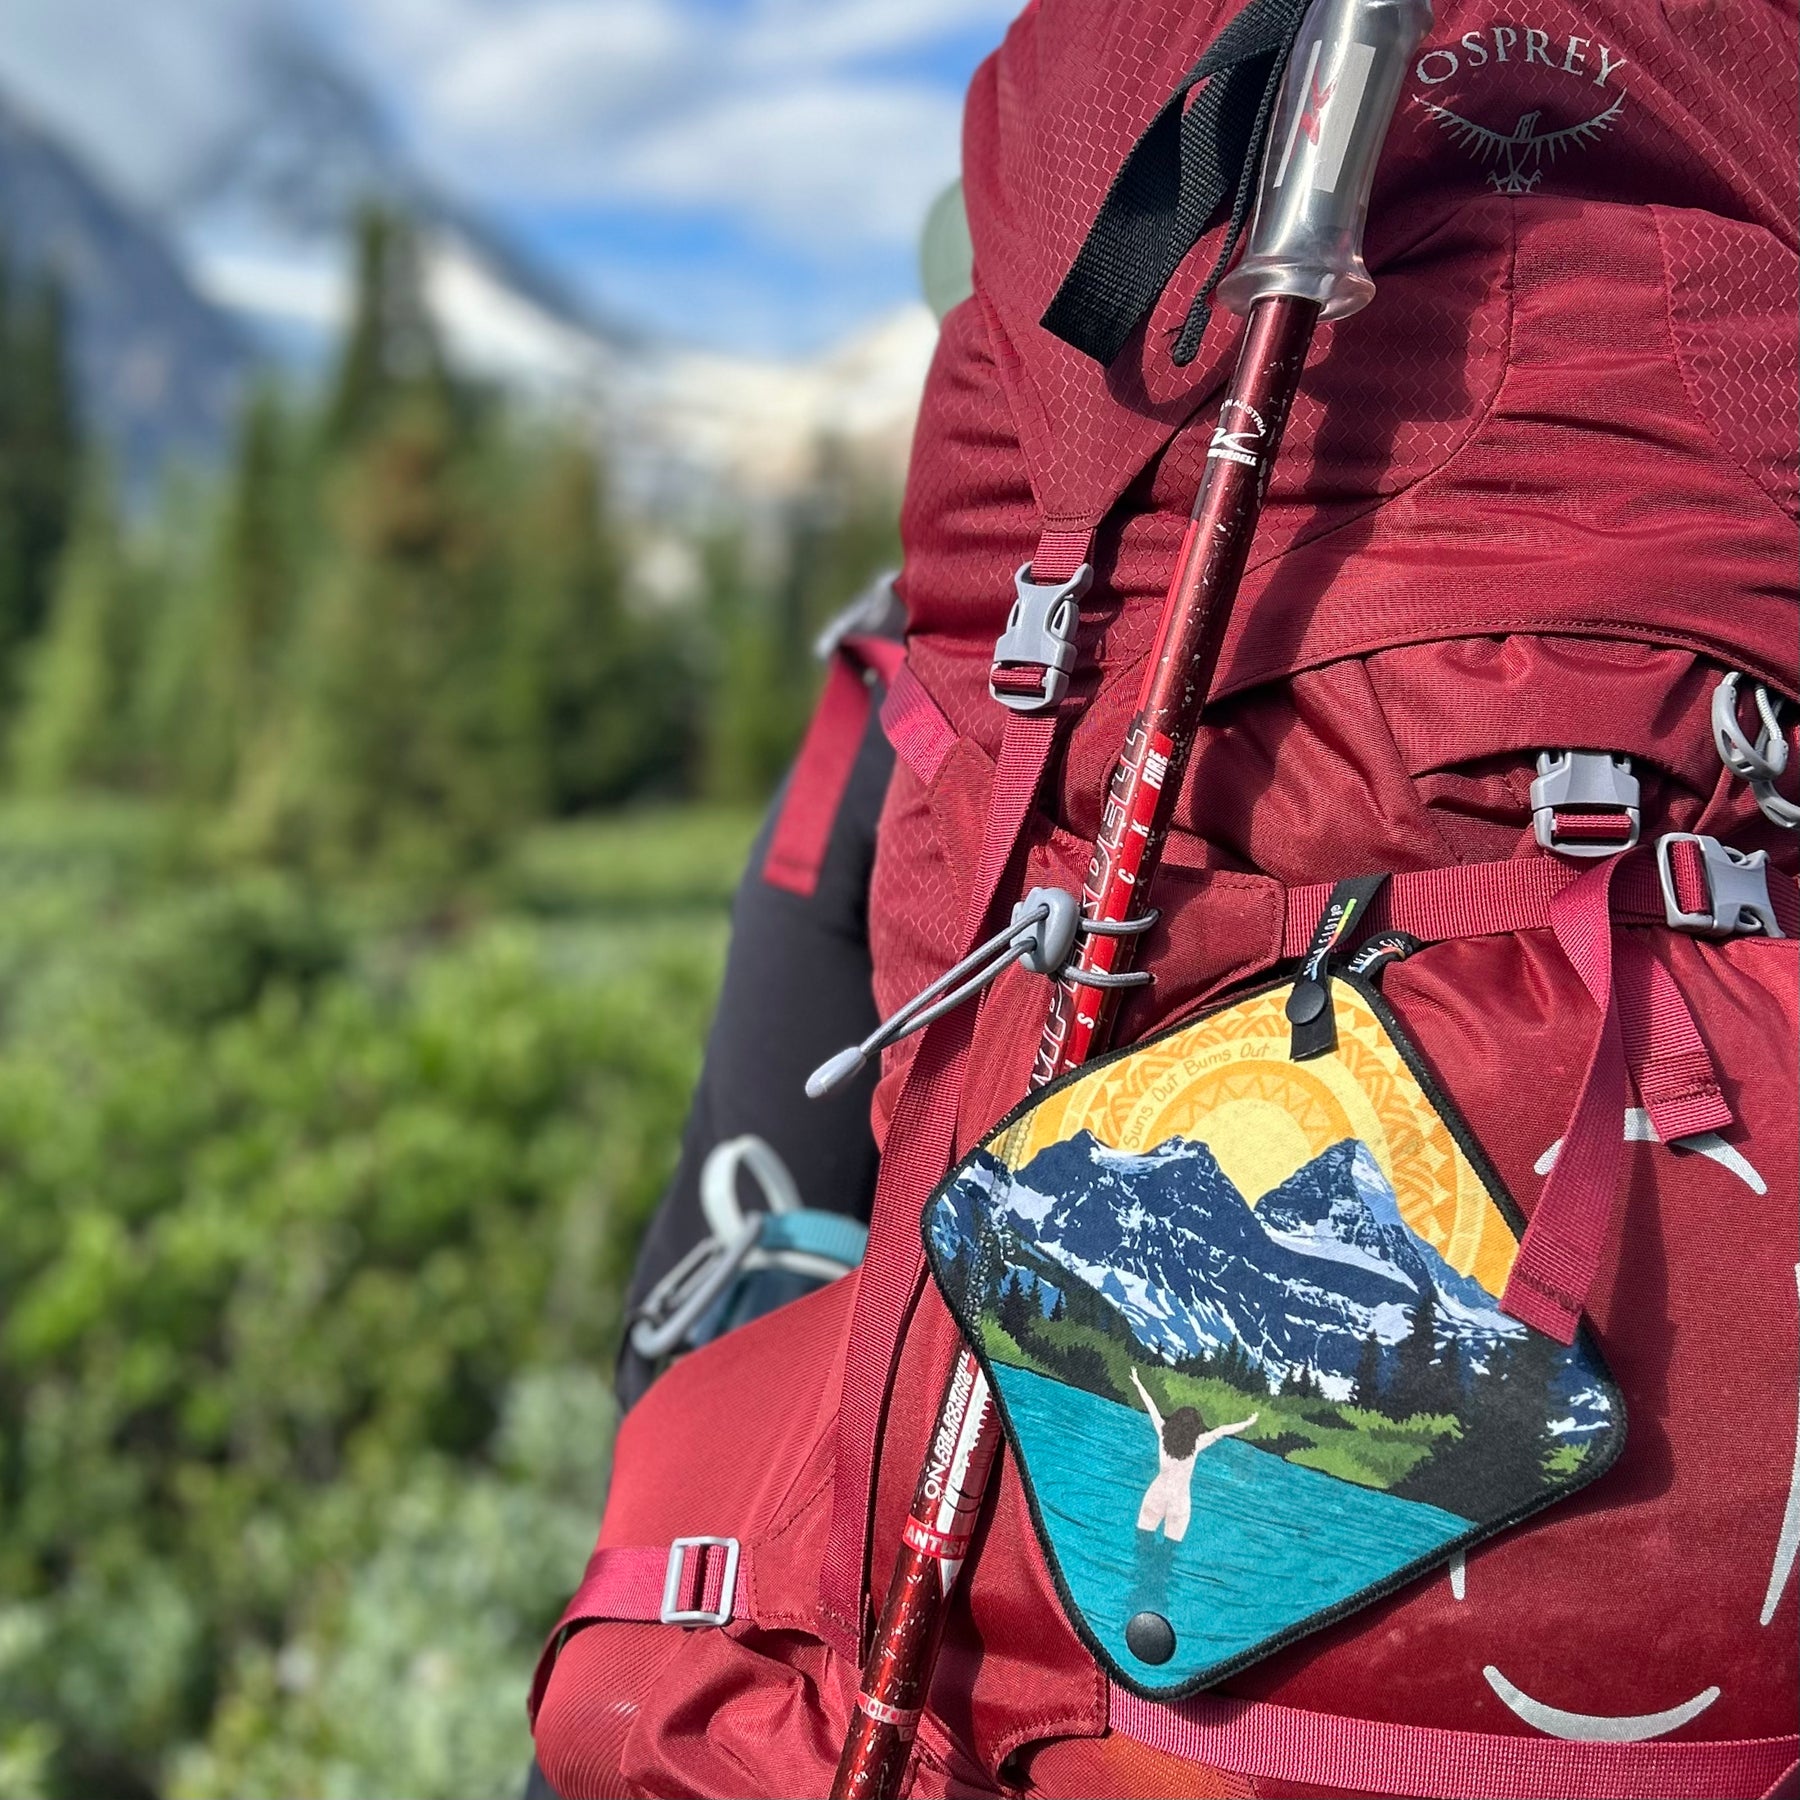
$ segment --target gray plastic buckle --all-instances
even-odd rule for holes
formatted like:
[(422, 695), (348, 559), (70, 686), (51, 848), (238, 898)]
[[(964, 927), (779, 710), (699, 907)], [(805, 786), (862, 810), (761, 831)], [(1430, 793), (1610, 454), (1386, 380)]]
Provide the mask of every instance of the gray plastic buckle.
[[(1612, 856), (1636, 845), (1641, 832), (1640, 785), (1632, 770), (1629, 756), (1603, 751), (1566, 750), (1541, 752), (1537, 759), (1538, 775), (1531, 785), (1530, 796), (1536, 840), (1545, 849), (1570, 857), (1593, 858)], [(1559, 814), (1567, 812), (1624, 813), (1630, 830), (1623, 839), (1562, 838), (1558, 832)]]
[[(1690, 832), (1666, 833), (1656, 843), (1657, 864), (1667, 923), (1673, 928), (1711, 937), (1728, 937), (1757, 930), (1772, 938), (1784, 937), (1771, 904), (1767, 851), (1741, 852), (1712, 837)], [(1708, 911), (1694, 913), (1681, 908), (1670, 860), (1675, 843), (1690, 842), (1700, 851), (1707, 889)]]
[[(1076, 654), (1074, 641), (1079, 621), (1079, 603), (1092, 581), (1092, 566), (1084, 562), (1068, 580), (1058, 583), (1036, 583), (1030, 580), (1031, 564), (1026, 562), (1015, 573), (1016, 597), (1003, 632), (996, 642), (989, 691), (997, 702), (1017, 712), (1033, 712), (1056, 704), (1066, 692)], [(1041, 671), (1041, 684), (1036, 692), (1015, 692), (996, 685), (993, 677), (1004, 667), (1019, 665)]]
[(822, 664), (830, 661), (846, 638), (853, 636), (899, 638), (903, 632), (905, 615), (894, 585), (898, 572), (890, 570), (878, 575), (850, 602), (827, 623), (814, 641), (813, 654)]
[[(697, 1625), (723, 1626), (730, 1623), (734, 1615), (735, 1584), (740, 1557), (740, 1541), (734, 1537), (689, 1536), (676, 1538), (671, 1544), (659, 1615), (661, 1623), (686, 1626)], [(678, 1608), (677, 1603), (688, 1550), (722, 1549), (725, 1553), (725, 1567), (721, 1583), (721, 1600), (718, 1610)]]

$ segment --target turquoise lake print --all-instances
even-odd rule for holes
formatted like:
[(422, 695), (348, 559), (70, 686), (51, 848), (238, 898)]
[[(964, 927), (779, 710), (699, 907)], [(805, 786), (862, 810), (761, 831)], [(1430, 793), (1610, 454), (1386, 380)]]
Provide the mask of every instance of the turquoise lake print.
[[(1080, 1614), (1122, 1670), (1161, 1686), (1239, 1658), (1300, 1621), (1329, 1611), (1472, 1530), (1468, 1520), (1435, 1507), (1349, 1484), (1230, 1439), (1212, 1444), (1195, 1461), (1192, 1478), (1193, 1524), (1179, 1544), (1136, 1528), (1139, 1503), (1158, 1468), (1156, 1444), (1143, 1413), (1020, 1368), (996, 1364), (991, 1371), (1032, 1475), (1034, 1494), (1065, 1583)], [(1135, 1613), (1161, 1613), (1175, 1630), (1175, 1656), (1159, 1668), (1139, 1661), (1126, 1644), (1125, 1624)]]

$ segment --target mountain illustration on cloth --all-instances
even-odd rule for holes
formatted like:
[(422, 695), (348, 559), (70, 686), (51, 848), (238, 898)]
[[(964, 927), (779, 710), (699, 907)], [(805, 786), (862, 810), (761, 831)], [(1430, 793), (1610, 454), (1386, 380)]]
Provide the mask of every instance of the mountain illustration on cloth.
[[(1329, 1399), (1349, 1399), (1369, 1341), (1388, 1349), (1408, 1338), (1422, 1295), (1432, 1301), (1437, 1344), (1452, 1345), (1471, 1377), (1486, 1372), (1497, 1348), (1518, 1342), (1526, 1332), (1476, 1280), (1456, 1270), (1403, 1220), (1391, 1185), (1365, 1144), (1351, 1138), (1330, 1146), (1251, 1206), (1205, 1144), (1176, 1136), (1141, 1154), (1113, 1149), (1085, 1130), (1044, 1148), (1018, 1172), (981, 1150), (939, 1199), (929, 1222), (935, 1250), (948, 1261), (960, 1243), (992, 1238), (1005, 1260), (1053, 1281), (1058, 1270), (1109, 1301), (1143, 1345), (1171, 1364), (1234, 1344), (1274, 1382), (1306, 1370)], [(1602, 1427), (1610, 1415), (1604, 1395), (1578, 1390), (1565, 1396), (1572, 1411), (1563, 1429), (1576, 1435)]]

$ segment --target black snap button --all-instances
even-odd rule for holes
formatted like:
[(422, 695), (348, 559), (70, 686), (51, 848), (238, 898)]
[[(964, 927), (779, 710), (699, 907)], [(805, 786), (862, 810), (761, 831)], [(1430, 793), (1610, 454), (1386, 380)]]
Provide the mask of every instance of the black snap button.
[(1298, 1025), (1312, 1022), (1323, 1013), (1328, 1003), (1327, 989), (1322, 983), (1303, 978), (1294, 985), (1285, 1004), (1285, 1016), (1290, 1023)]
[(1156, 1612), (1146, 1610), (1135, 1614), (1128, 1622), (1125, 1629), (1126, 1644), (1133, 1656), (1143, 1663), (1157, 1665), (1167, 1663), (1176, 1651), (1176, 1635), (1168, 1619)]

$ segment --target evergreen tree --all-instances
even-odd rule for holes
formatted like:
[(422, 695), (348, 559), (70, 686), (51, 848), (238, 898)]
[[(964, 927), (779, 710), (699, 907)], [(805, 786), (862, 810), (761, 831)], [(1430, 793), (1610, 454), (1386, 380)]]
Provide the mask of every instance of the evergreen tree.
[(1563, 1410), (1556, 1386), (1563, 1353), (1556, 1342), (1532, 1330), (1492, 1347), (1480, 1408), (1466, 1410), (1460, 1433), (1394, 1489), (1404, 1496), (1472, 1516), (1481, 1509), (1496, 1513), (1524, 1503), (1539, 1493), (1546, 1462), (1558, 1442), (1548, 1425)]
[(1067, 1318), (1067, 1307), (1062, 1288), (1058, 1287), (1049, 1317), (1050, 1321), (1058, 1324)]
[(526, 493), (516, 511), (518, 530), (511, 548), (513, 571), (508, 599), (505, 692), (508, 738), (544, 811), (560, 814), (612, 804), (654, 785), (676, 786), (685, 772), (697, 699), (676, 621), (639, 617), (626, 603), (624, 560), (618, 530), (605, 503), (603, 474), (592, 450), (570, 438), (557, 438), (543, 455), (526, 460)]
[(997, 1314), (1000, 1325), (1015, 1342), (1024, 1344), (1038, 1315), (1038, 1309), (1034, 1300), (1027, 1292), (1017, 1270), (1011, 1270), (1001, 1289), (997, 1307)]
[(159, 765), (178, 790), (195, 801), (214, 806), (230, 797), (255, 742), (284, 704), (291, 669), (286, 655), (293, 631), (298, 567), (289, 420), (275, 391), (257, 391), (245, 408), (223, 508), (205, 562), (189, 594), (173, 596), (159, 618), (146, 674), (145, 732), (160, 751)]
[(427, 393), (448, 404), (453, 395), (439, 338), (424, 293), (417, 232), (410, 221), (395, 211), (372, 204), (361, 211), (355, 226), (355, 279), (353, 313), (325, 409), (324, 438), (336, 450), (363, 441), (382, 424), (396, 405)]
[[(504, 669), (509, 581), (504, 513), (510, 496), (493, 491), (490, 426), (482, 410), (450, 383), (431, 335), (408, 233), (392, 220), (371, 213), (363, 222), (360, 295), (332, 406), (318, 504), (324, 547), (312, 560), (299, 601), (301, 626), (292, 643), (284, 704), (272, 705), (238, 785), (235, 828), (245, 845), (338, 871), (374, 860), (429, 881), (488, 857), (533, 808), (528, 768), (509, 747)], [(247, 489), (240, 523), (260, 518)], [(246, 631), (246, 642), (262, 648), (264, 633)], [(279, 590), (260, 611), (282, 610)]]
[(82, 455), (67, 347), (65, 311), (59, 288), (47, 278), (19, 283), (0, 255), (0, 700), (17, 684), (19, 650), (41, 631), (48, 617), (57, 561), (67, 541), (77, 503)]
[(944, 1266), (940, 1280), (945, 1294), (953, 1309), (961, 1311), (967, 1308), (971, 1296), (970, 1286), (974, 1271), (974, 1259), (967, 1239), (958, 1238), (954, 1253)]
[(1382, 1411), (1385, 1403), (1382, 1378), (1383, 1366), (1383, 1350), (1372, 1328), (1362, 1341), (1355, 1378), (1352, 1398), (1355, 1405), (1366, 1410)]
[(1396, 1418), (1440, 1410), (1441, 1391), (1433, 1366), (1437, 1354), (1435, 1297), (1429, 1289), (1423, 1290), (1414, 1306), (1409, 1334), (1396, 1348), (1389, 1392), (1389, 1409)]
[(821, 675), (810, 648), (818, 630), (880, 572), (899, 563), (897, 507), (890, 496), (838, 445), (826, 443), (818, 457), (819, 479), (808, 495), (785, 510), (774, 545), (755, 542), (742, 527), (719, 533), (705, 555), (709, 624), (716, 649), (705, 763), (706, 790), (721, 798), (761, 800), (780, 777), (804, 728)]
[(88, 482), (53, 592), (49, 622), (28, 661), (11, 746), (13, 767), (20, 787), (41, 794), (120, 778), (130, 750), (126, 729), (136, 660), (138, 615), (130, 589), (130, 577), (110, 487), (98, 473)]

